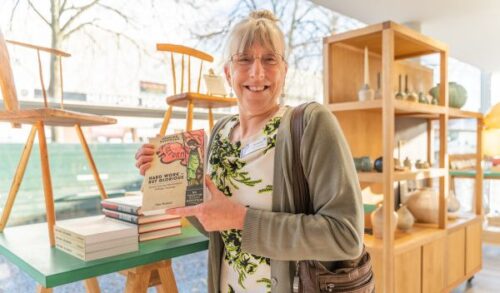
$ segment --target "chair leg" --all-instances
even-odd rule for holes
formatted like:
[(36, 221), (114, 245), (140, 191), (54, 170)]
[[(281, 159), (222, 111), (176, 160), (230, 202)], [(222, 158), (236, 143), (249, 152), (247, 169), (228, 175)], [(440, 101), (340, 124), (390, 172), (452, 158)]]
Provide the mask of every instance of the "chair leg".
[(97, 280), (97, 278), (93, 277), (95, 278), (91, 278), (84, 280), (84, 285), (87, 293), (100, 293), (100, 289), (99, 284)]
[(85, 138), (85, 137), (79, 124), (75, 124), (75, 128), (86, 156), (89, 166), (92, 170), (94, 179), (98, 187), (101, 197), (101, 199), (106, 199), (107, 197), (106, 190), (105, 192), (104, 186), (100, 178), (99, 173), (96, 166)]
[(212, 108), (209, 108), (208, 112), (209, 124), (209, 128), (210, 132), (211, 132), (214, 125), (214, 121), (213, 117)]
[(37, 125), (39, 144), (41, 163), (42, 175), (44, 191), (45, 199), (46, 211), (46, 215), (48, 227), (50, 246), (55, 246), (54, 228), (55, 220), (55, 215), (53, 193), (48, 156), (46, 140), (43, 121), (38, 121)]
[(192, 129), (193, 118), (194, 104), (191, 100), (190, 102), (189, 100), (188, 105), (186, 121), (187, 125), (186, 126), (186, 131), (191, 131)]
[(169, 106), (166, 112), (165, 113), (164, 117), (160, 131), (160, 135), (163, 136), (164, 136), (168, 127), (172, 112), (173, 108), (172, 106)]
[(37, 129), (35, 125), (33, 125), (22, 153), (14, 178), (13, 178), (8, 197), (4, 207), (0, 221), (0, 232), (3, 231), (7, 223), (18, 191), (22, 182), (24, 175), (26, 167), (30, 157), (33, 144)]

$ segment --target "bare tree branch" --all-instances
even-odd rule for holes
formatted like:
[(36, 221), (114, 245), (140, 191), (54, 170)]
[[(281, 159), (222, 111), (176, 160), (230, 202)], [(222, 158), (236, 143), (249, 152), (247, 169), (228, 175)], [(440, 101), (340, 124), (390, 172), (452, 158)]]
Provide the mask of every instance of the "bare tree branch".
[(51, 24), (38, 10), (33, 4), (31, 0), (29, 0), (28, 3), (29, 5), (42, 20), (49, 26), (51, 26)]
[(97, 3), (97, 5), (105, 9), (115, 13), (123, 19), (127, 23), (129, 23), (130, 19), (129, 17), (117, 9), (113, 7), (100, 3)]
[(13, 18), (16, 10), (20, 1), (21, 0), (17, 0), (11, 12), (10, 19), (9, 29), (12, 30)]
[(75, 8), (77, 11), (73, 16), (69, 18), (67, 22), (62, 26), (61, 30), (62, 32), (66, 31), (73, 22), (78, 19), (80, 15), (98, 3), (99, 0), (93, 0), (93, 1), (86, 5), (76, 8)]
[(96, 18), (94, 18), (94, 19), (88, 22), (82, 23), (77, 26), (69, 31), (64, 33), (63, 34), (62, 36), (63, 40), (67, 39), (70, 35), (84, 28), (84, 27), (89, 25), (99, 20)]
[(60, 11), (60, 15), (65, 11), (66, 3), (67, 5), (67, 0), (64, 0), (61, 6)]

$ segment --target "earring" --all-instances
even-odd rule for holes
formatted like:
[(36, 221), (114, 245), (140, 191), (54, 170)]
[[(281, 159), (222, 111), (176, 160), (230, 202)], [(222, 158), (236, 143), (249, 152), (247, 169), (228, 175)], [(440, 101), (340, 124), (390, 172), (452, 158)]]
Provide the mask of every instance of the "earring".
[(233, 98), (232, 97), (234, 96), (233, 89), (234, 88), (230, 87), (230, 90), (229, 97)]

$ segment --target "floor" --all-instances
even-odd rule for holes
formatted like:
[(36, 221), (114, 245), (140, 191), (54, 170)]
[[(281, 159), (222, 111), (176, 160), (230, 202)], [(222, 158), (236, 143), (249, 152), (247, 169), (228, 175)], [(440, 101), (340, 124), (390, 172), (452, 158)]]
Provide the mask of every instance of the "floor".
[(451, 292), (453, 293), (487, 293), (500, 292), (500, 246), (497, 245), (483, 244), (483, 267), (481, 271), (475, 275), (471, 282), (466, 282)]

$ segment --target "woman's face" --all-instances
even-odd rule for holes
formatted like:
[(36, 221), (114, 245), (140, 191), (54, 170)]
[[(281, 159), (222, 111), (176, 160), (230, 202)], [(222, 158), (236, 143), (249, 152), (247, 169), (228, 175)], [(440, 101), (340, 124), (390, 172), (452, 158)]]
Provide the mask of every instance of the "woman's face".
[(283, 88), (285, 77), (287, 70), (287, 65), (281, 54), (276, 54), (271, 50), (265, 48), (256, 42), (245, 52), (233, 55), (230, 62), (224, 67), (227, 80), (232, 87), (238, 99), (240, 108), (255, 114), (266, 111), (271, 107), (275, 107), (278, 101), (278, 98)]

